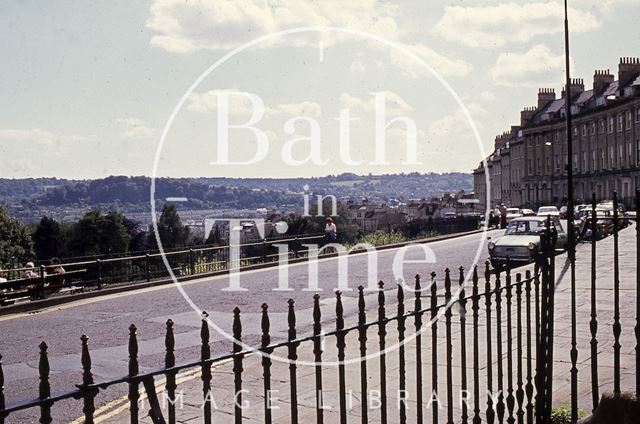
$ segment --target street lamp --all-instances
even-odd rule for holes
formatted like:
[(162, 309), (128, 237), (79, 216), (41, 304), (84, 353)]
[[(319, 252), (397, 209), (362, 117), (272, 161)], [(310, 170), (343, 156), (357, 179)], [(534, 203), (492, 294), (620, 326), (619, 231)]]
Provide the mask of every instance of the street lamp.
[(574, 218), (573, 161), (571, 101), (571, 90), (569, 48), (568, 0), (564, 0), (564, 23), (566, 75), (565, 98), (567, 150), (567, 196), (568, 198), (567, 207), (568, 257), (570, 262), (571, 292), (571, 353), (570, 351), (572, 366), (570, 371), (571, 403), (571, 416), (572, 422), (577, 422), (577, 377), (578, 371), (576, 366), (578, 353), (577, 349), (576, 320), (576, 298), (575, 275), (575, 247)]

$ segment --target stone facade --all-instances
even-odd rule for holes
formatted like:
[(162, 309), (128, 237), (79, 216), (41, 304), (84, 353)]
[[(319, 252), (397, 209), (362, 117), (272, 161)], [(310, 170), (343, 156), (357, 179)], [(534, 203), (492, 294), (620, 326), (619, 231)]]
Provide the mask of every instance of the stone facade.
[[(577, 203), (589, 202), (593, 191), (599, 200), (611, 199), (613, 191), (617, 191), (620, 198), (629, 208), (636, 189), (640, 189), (640, 58), (622, 58), (619, 63), (618, 80), (608, 71), (595, 71), (592, 89), (586, 91), (583, 79), (573, 79), (570, 86), (571, 100), (573, 157), (570, 163), (573, 167), (575, 199)], [(497, 137), (493, 153), (474, 170), (474, 189), (481, 206), (493, 206), (501, 202), (514, 207), (518, 206), (535, 208), (542, 205), (563, 205), (567, 200), (566, 170), (568, 165), (566, 140), (565, 110), (566, 90), (557, 99), (554, 89), (539, 89), (537, 106), (522, 109), (520, 125)], [(490, 205), (486, 205), (487, 195), (485, 164), (489, 170), (490, 188)]]

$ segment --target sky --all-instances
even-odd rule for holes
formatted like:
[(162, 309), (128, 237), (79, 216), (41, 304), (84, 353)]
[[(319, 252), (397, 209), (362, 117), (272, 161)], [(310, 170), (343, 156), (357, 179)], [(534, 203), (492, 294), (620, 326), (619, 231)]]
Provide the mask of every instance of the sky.
[[(245, 0), (55, 1), (4, 1), (0, 5), (0, 55), (0, 177), (98, 178), (113, 175), (273, 177), (319, 176), (344, 172), (365, 173), (471, 171), (491, 149), (496, 135), (519, 123), (520, 109), (536, 104), (537, 88), (553, 88), (560, 93), (564, 77), (563, 8), (556, 0), (402, 0), (383, 2), (372, 0)], [(638, 57), (640, 0), (570, 0), (571, 74), (591, 87), (594, 69), (610, 69), (615, 75), (620, 56)], [(383, 142), (376, 144), (376, 123), (383, 128)], [(228, 161), (221, 147), (227, 138)], [(224, 115), (224, 99), (228, 99), (229, 113)], [(228, 120), (230, 130), (224, 133), (223, 119)], [(253, 121), (250, 128), (232, 128)], [(346, 109), (349, 119), (338, 119)]]

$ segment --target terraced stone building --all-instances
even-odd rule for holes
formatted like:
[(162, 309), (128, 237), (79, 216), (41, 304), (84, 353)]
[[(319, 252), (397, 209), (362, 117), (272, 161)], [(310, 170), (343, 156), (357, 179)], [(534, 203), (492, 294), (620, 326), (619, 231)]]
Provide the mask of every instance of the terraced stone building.
[[(640, 58), (620, 58), (617, 78), (608, 70), (595, 70), (592, 88), (586, 91), (583, 79), (573, 79), (570, 86), (571, 99), (573, 156), (571, 163), (574, 173), (574, 190), (577, 203), (590, 201), (591, 193), (595, 192), (600, 200), (609, 198), (615, 189), (624, 203), (629, 207), (636, 189), (640, 189)], [(514, 207), (525, 206), (535, 208), (541, 205), (561, 205), (567, 202), (566, 170), (568, 166), (565, 115), (566, 90), (557, 98), (554, 89), (543, 88), (538, 91), (537, 105), (522, 109), (520, 126), (512, 126), (510, 130), (496, 137), (493, 153), (474, 170), (474, 189), (481, 206), (486, 207), (486, 194), (487, 190), (485, 166), (489, 173), (491, 207), (501, 202)]]

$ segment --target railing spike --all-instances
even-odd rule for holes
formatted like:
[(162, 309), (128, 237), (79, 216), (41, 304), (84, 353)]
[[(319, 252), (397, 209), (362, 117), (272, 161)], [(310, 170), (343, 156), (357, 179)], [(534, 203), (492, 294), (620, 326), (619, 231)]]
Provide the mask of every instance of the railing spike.
[(241, 424), (242, 420), (242, 383), (243, 361), (243, 357), (240, 353), (242, 349), (241, 341), (242, 337), (242, 327), (240, 315), (241, 311), (238, 307), (235, 307), (233, 311), (233, 322), (232, 326), (233, 336), (233, 361), (234, 385), (236, 401), (234, 403), (234, 414), (235, 424)]
[(137, 423), (138, 419), (139, 405), (138, 406), (139, 396), (139, 380), (132, 378), (137, 376), (139, 372), (138, 353), (137, 330), (136, 325), (132, 324), (129, 327), (129, 338), (128, 347), (129, 359), (128, 366), (129, 386), (128, 397), (130, 405), (130, 419), (131, 423)]
[[(170, 318), (166, 322), (165, 347), (165, 370), (175, 366), (175, 351), (174, 323)], [(176, 418), (175, 409), (175, 399), (176, 401), (175, 391), (177, 387), (175, 379), (176, 373), (173, 371), (166, 371), (166, 382), (165, 386), (169, 400), (168, 405), (168, 413), (169, 423), (171, 424), (175, 423)]]
[(298, 358), (297, 351), (298, 343), (293, 341), (297, 338), (296, 328), (295, 301), (289, 298), (288, 303), (288, 350), (290, 390), (291, 400), (290, 408), (292, 424), (298, 424), (298, 405), (297, 382), (297, 367), (296, 362)]
[(364, 295), (364, 288), (361, 284), (358, 288), (358, 336), (360, 352), (360, 373), (361, 405), (361, 423), (366, 424), (369, 422), (368, 415), (368, 396), (367, 392), (368, 388), (367, 379), (368, 375), (367, 370), (366, 351), (367, 337), (366, 316), (366, 307)]
[(39, 399), (41, 400), (40, 407), (41, 414), (40, 415), (40, 424), (48, 424), (52, 422), (51, 411), (50, 413), (51, 404), (48, 400), (51, 395), (51, 391), (49, 379), (50, 368), (47, 351), (48, 347), (44, 341), (39, 344), (40, 353), (39, 360), (39, 376), (40, 380), (39, 387)]

